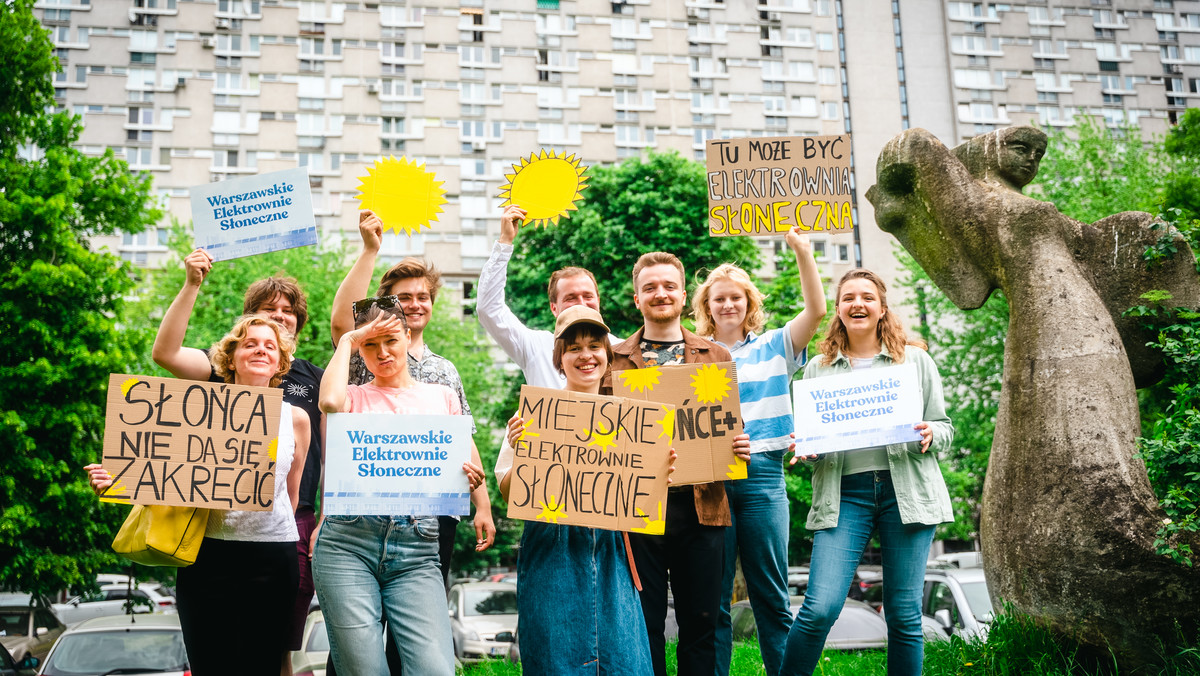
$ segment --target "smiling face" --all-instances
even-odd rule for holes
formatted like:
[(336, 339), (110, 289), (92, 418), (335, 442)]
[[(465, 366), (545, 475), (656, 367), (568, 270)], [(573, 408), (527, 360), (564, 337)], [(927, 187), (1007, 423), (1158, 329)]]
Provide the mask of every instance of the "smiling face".
[(874, 336), (879, 322), (887, 311), (883, 304), (883, 300), (875, 284), (868, 279), (854, 278), (845, 281), (839, 286), (836, 310), (837, 315), (850, 336)]
[(561, 357), (561, 368), (567, 380), (567, 389), (571, 391), (586, 392), (597, 392), (609, 364), (607, 345), (607, 339), (599, 329), (578, 332), (570, 341), (565, 343)]
[(714, 281), (708, 291), (708, 297), (707, 308), (712, 318), (712, 322), (718, 333), (736, 332), (744, 333), (744, 327), (748, 306), (747, 296), (740, 284), (729, 279)]
[(432, 315), (433, 298), (428, 288), (427, 280), (423, 277), (409, 277), (401, 280), (392, 285), (389, 293), (397, 296), (410, 330), (420, 333), (428, 324)]
[(634, 301), (646, 321), (658, 324), (670, 324), (678, 322), (682, 314), (686, 297), (682, 276), (677, 268), (666, 263), (647, 266), (640, 271), (636, 279)]
[(289, 336), (295, 336), (298, 322), (296, 312), (291, 301), (284, 294), (276, 294), (273, 298), (255, 308), (254, 314), (273, 320), (280, 325)]
[(597, 287), (588, 275), (581, 274), (560, 278), (557, 282), (556, 288), (557, 294), (556, 301), (550, 304), (552, 314), (557, 317), (559, 313), (568, 308), (577, 305), (582, 305), (599, 311), (599, 299)]
[(402, 371), (408, 369), (407, 352), (409, 341), (409, 332), (405, 331), (366, 338), (358, 348), (366, 368), (379, 380), (386, 381), (399, 375)]
[(234, 382), (239, 385), (266, 386), (279, 370), (280, 356), (280, 347), (275, 330), (265, 325), (254, 325), (247, 328), (245, 337), (239, 342), (234, 350), (232, 370), (235, 378)]

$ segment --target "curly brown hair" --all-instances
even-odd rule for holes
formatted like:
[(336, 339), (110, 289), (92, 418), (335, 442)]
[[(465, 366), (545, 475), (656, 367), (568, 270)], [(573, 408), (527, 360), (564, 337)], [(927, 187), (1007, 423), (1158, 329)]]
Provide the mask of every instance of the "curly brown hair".
[[(876, 334), (881, 344), (895, 363), (902, 363), (905, 358), (905, 345), (912, 345), (926, 350), (926, 344), (921, 341), (908, 339), (902, 325), (893, 312), (887, 312), (886, 286), (881, 278), (873, 272), (864, 268), (856, 268), (845, 273), (838, 284), (835, 302), (840, 304), (842, 285), (853, 279), (864, 279), (873, 283), (878, 292), (881, 305), (885, 311), (876, 327)], [(849, 345), (849, 337), (836, 309), (829, 323), (827, 335), (819, 346), (825, 364), (832, 364), (839, 352), (847, 353)]]
[(295, 342), (285, 334), (281, 326), (271, 319), (255, 315), (247, 315), (240, 318), (226, 335), (212, 346), (209, 352), (210, 361), (216, 374), (228, 383), (235, 383), (235, 374), (233, 366), (234, 354), (239, 344), (246, 338), (249, 328), (253, 326), (268, 326), (274, 331), (279, 348), (279, 369), (269, 382), (269, 387), (278, 387), (285, 375), (290, 369), (295, 349)]

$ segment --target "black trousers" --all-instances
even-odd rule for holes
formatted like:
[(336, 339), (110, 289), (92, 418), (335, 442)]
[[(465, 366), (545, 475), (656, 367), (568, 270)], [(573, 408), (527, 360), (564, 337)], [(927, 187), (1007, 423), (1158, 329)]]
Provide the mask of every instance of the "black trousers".
[(696, 514), (693, 489), (689, 487), (669, 489), (665, 535), (659, 536), (631, 533), (630, 538), (635, 562), (643, 588), (640, 597), (649, 639), (651, 657), (656, 676), (665, 676), (665, 625), (668, 585), (672, 594), (679, 633), (677, 660), (679, 676), (711, 676), (715, 671), (715, 637), (722, 585), (725, 548), (725, 527), (700, 525)]

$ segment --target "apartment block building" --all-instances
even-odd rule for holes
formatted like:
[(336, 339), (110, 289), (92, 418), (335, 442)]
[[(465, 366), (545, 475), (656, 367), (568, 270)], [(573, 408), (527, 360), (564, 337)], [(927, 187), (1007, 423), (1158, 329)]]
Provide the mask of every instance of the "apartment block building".
[[(1068, 124), (1081, 111), (1115, 125), (1133, 121), (1148, 135), (1163, 133), (1181, 111), (1200, 102), (1200, 0), (1075, 0), (1014, 3), (913, 0), (433, 0), (347, 2), (278, 0), (48, 0), (35, 5), (64, 65), (55, 82), (58, 105), (84, 117), (83, 151), (96, 154), (111, 147), (135, 169), (149, 171), (171, 217), (190, 220), (189, 187), (237, 176), (300, 166), (308, 168), (318, 223), (325, 237), (356, 236), (357, 179), (375, 159), (392, 154), (422, 161), (444, 181), (450, 203), (432, 231), (385, 237), (384, 258), (426, 255), (446, 272), (450, 287), (474, 281), (499, 230), (498, 190), (512, 164), (542, 148), (568, 152), (590, 165), (613, 163), (651, 148), (673, 149), (702, 161), (705, 140), (724, 137), (852, 133), (857, 233), (815, 237), (818, 256), (830, 277), (858, 263), (893, 274), (893, 239), (876, 229), (864, 192), (873, 183), (876, 152), (905, 127), (925, 126), (949, 144), (1001, 126), (1034, 122), (1050, 127)], [(138, 265), (157, 265), (165, 253), (161, 231), (97, 240)], [(761, 240), (764, 249), (778, 251), (781, 240)]]

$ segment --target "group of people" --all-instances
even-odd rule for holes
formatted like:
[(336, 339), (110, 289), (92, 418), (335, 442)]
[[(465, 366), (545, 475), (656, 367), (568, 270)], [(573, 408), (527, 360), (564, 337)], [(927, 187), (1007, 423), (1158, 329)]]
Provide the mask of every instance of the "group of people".
[[(839, 282), (827, 335), (811, 360), (806, 350), (827, 310), (825, 296), (808, 237), (795, 228), (785, 236), (799, 266), (804, 308), (782, 328), (764, 332), (763, 296), (745, 270), (729, 263), (716, 266), (694, 292), (695, 334), (681, 324), (688, 298), (685, 266), (670, 252), (646, 252), (632, 268), (634, 300), (644, 325), (625, 340), (612, 335), (603, 317), (596, 278), (583, 267), (554, 271), (547, 286), (554, 331), (531, 330), (512, 313), (505, 300), (506, 270), (525, 211), (514, 204), (503, 211), (500, 236), (479, 279), (476, 312), (485, 330), (519, 367), (529, 385), (612, 395), (612, 371), (657, 366), (735, 361), (745, 433), (731, 439), (732, 451), (748, 463), (747, 479), (668, 488), (664, 535), (613, 532), (579, 526), (525, 522), (518, 559), (518, 610), (524, 674), (666, 674), (665, 621), (670, 590), (680, 634), (676, 654), (679, 674), (728, 675), (732, 645), (729, 607), (736, 561), (740, 555), (767, 674), (811, 674), (872, 532), (878, 532), (883, 551), (886, 617), (889, 627), (889, 673), (919, 674), (922, 658), (920, 602), (924, 568), (936, 524), (952, 520), (949, 497), (934, 454), (952, 441), (937, 369), (921, 345), (909, 340), (887, 304), (885, 285), (870, 270), (852, 270)], [(274, 512), (212, 512), (200, 557), (178, 576), (178, 607), (192, 669), (198, 676), (217, 673), (290, 674), (286, 651), (296, 649), (314, 587), (323, 609), (331, 643), (330, 673), (372, 676), (389, 673), (452, 674), (455, 667), (444, 594), (456, 518), (320, 515), (318, 499), (323, 466), (323, 412), (369, 412), (407, 415), (470, 414), (455, 367), (422, 340), (441, 281), (430, 264), (408, 258), (385, 272), (375, 297), (366, 299), (383, 231), (379, 218), (365, 211), (359, 221), (364, 248), (334, 298), (330, 333), (337, 350), (325, 370), (293, 357), (294, 337), (307, 319), (304, 296), (293, 280), (272, 278), (255, 283), (246, 294), (245, 316), (208, 352), (182, 346), (188, 318), (212, 260), (200, 249), (186, 257), (187, 282), (163, 318), (153, 358), (176, 377), (285, 388)], [(919, 441), (845, 453), (808, 455), (794, 444), (789, 382), (802, 366), (806, 379), (907, 362), (917, 365), (924, 408)], [(790, 462), (813, 462), (813, 507), (806, 522), (815, 535), (808, 591), (798, 617), (792, 619), (787, 588), (788, 504), (784, 483), (785, 455), (794, 450)], [(462, 466), (471, 488), (478, 551), (491, 546), (495, 531), (478, 451)], [(495, 478), (506, 499), (513, 457), (526, 423), (513, 415), (496, 462)], [(230, 635), (255, 636), (256, 655), (231, 666), (216, 648)], [(96, 465), (87, 467), (97, 493), (109, 487), (108, 473)], [(254, 612), (231, 618), (228, 609), (253, 594)]]

